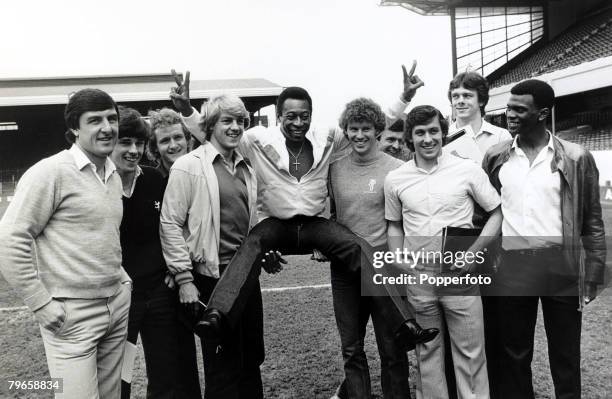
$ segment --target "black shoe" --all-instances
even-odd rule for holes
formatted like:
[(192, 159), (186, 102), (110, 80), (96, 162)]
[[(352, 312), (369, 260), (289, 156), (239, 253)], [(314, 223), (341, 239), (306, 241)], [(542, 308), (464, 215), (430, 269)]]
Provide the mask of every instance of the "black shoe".
[(212, 308), (208, 308), (201, 319), (197, 322), (194, 328), (194, 332), (202, 339), (212, 341), (220, 341), (223, 332), (222, 329), (222, 324), (223, 314), (219, 310)]
[(428, 342), (434, 339), (438, 335), (439, 331), (437, 328), (424, 329), (419, 326), (414, 319), (410, 319), (403, 322), (401, 326), (397, 330), (395, 334), (395, 338), (402, 350), (407, 351), (414, 349), (416, 344)]

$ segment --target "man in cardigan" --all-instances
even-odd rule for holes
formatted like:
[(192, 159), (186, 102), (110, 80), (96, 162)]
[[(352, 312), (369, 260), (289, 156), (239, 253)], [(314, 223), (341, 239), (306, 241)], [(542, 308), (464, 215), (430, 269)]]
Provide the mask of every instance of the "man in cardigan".
[(120, 394), (120, 373), (127, 330), (131, 280), (121, 265), (120, 226), (122, 215), (121, 180), (108, 156), (116, 144), (119, 118), (116, 104), (107, 93), (94, 89), (83, 89), (71, 96), (63, 114), (68, 128), (66, 136), (72, 147), (37, 163), (26, 172), (18, 184), (14, 198), (0, 223), (0, 270), (10, 285), (14, 287), (39, 322), (51, 377), (63, 379), (63, 393), (55, 396), (63, 398), (118, 398)]

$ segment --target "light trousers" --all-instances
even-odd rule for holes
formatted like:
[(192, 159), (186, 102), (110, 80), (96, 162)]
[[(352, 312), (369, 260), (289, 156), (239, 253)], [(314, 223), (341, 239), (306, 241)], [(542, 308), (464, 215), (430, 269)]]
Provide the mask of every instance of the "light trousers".
[[(457, 394), (459, 399), (489, 399), (489, 389), (485, 350), (482, 302), (480, 296), (415, 296), (409, 295), (408, 299), (415, 309), (417, 322), (424, 328), (437, 328), (443, 331), (445, 321), (448, 328), (450, 339), (452, 356), (457, 387)], [(444, 334), (438, 334), (435, 339), (426, 343), (416, 345), (416, 353), (418, 368), (416, 393), (418, 399), (445, 399), (449, 397), (445, 376), (445, 369)]]
[(66, 315), (63, 325), (55, 333), (41, 327), (41, 331), (51, 378), (63, 378), (63, 392), (55, 395), (55, 399), (115, 399), (121, 396), (121, 370), (125, 343), (127, 336), (128, 317), (131, 298), (131, 285), (122, 284), (117, 293), (113, 297), (94, 299), (76, 299), (66, 298), (60, 299), (63, 303)]

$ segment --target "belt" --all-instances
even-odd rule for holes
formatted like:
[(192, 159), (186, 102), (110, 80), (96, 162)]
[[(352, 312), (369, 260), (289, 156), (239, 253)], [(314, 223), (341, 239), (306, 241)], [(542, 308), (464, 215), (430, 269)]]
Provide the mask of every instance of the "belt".
[(548, 247), (542, 248), (533, 248), (510, 250), (504, 250), (505, 253), (510, 255), (527, 256), (533, 256), (531, 257), (546, 255), (551, 254), (557, 254), (562, 252), (562, 247), (560, 244), (555, 246)]

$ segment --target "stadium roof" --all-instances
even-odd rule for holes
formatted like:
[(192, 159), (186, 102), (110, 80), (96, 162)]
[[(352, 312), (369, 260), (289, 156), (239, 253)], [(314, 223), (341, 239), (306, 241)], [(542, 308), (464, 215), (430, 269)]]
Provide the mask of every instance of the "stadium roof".
[(483, 7), (506, 6), (510, 7), (523, 6), (539, 6), (543, 4), (542, 0), (381, 0), (381, 6), (400, 6), (419, 14), (424, 15), (433, 16), (450, 15), (450, 7)]
[[(171, 74), (150, 74), (146, 75), (81, 76), (72, 77), (30, 78), (0, 79), (0, 106), (40, 105), (45, 104), (67, 104), (69, 94), (84, 88), (99, 88), (111, 94), (115, 100), (120, 102), (139, 101), (166, 100), (170, 90), (175, 84)], [(194, 99), (208, 98), (213, 95), (223, 92), (230, 93), (243, 97), (277, 96), (282, 91), (282, 87), (265, 79), (222, 79), (218, 80), (192, 80), (190, 87), (190, 96)]]
[(539, 76), (604, 57), (612, 56), (612, 9), (608, 9), (580, 21), (549, 42), (539, 46), (533, 46), (524, 52), (517, 62), (508, 63), (489, 76), (491, 87), (498, 87), (529, 78)]

